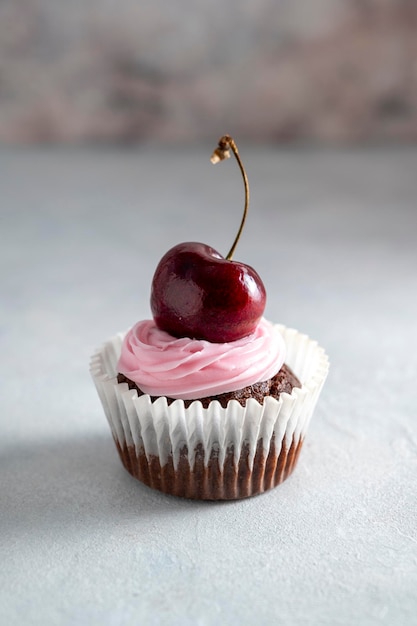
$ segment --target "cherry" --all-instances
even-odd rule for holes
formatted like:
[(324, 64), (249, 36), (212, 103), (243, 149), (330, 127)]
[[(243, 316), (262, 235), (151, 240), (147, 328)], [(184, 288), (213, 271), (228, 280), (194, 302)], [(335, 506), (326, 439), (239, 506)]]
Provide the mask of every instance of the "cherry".
[(184, 336), (216, 342), (230, 342), (249, 335), (256, 327), (264, 311), (266, 298), (265, 288), (257, 272), (247, 265), (223, 258), (218, 252), (206, 244), (190, 242), (176, 245), (164, 255), (157, 267), (152, 283), (151, 308), (157, 327), (177, 337)]
[(244, 226), (249, 204), (249, 190), (247, 178), (234, 141), (227, 135), (220, 139), (218, 146), (211, 158), (213, 164), (230, 157), (230, 148), (236, 157), (243, 177), (245, 188), (245, 204), (243, 216), (237, 235), (226, 259), (211, 247), (203, 243), (189, 242), (176, 245), (165, 254), (157, 266), (152, 282), (151, 299), (151, 308), (156, 325), (176, 337), (188, 337), (207, 340), (211, 342), (224, 342), (235, 341), (248, 335), (254, 331), (265, 309), (266, 295), (264, 284), (255, 270), (248, 265), (231, 260)]

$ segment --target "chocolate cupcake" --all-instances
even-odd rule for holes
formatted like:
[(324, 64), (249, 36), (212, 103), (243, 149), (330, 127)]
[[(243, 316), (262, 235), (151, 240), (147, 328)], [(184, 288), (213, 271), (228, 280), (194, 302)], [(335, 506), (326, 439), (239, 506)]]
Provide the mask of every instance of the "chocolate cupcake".
[(92, 357), (90, 370), (106, 414), (121, 460), (128, 472), (148, 486), (173, 495), (196, 499), (231, 500), (256, 495), (274, 487), (286, 479), (295, 467), (312, 413), (328, 371), (328, 361), (323, 349), (305, 335), (267, 321), (263, 316), (267, 295), (262, 280), (252, 267), (231, 260), (246, 218), (249, 196), (247, 180), (235, 143), (228, 135), (221, 139), (212, 159), (213, 163), (226, 158), (231, 148), (239, 164), (245, 184), (245, 208), (240, 228), (229, 254), (224, 258), (210, 246), (192, 242), (177, 245), (164, 255), (156, 269), (152, 283), (151, 298), (152, 319), (138, 322), (124, 335), (118, 335), (110, 340)]
[(205, 408), (200, 400), (189, 401), (180, 399), (169, 400), (166, 396), (155, 397), (139, 391), (127, 382), (118, 382), (118, 366), (124, 337), (120, 334), (107, 342), (92, 358), (91, 371), (111, 429), (122, 463), (129, 473), (151, 487), (169, 494), (197, 499), (218, 500), (238, 499), (258, 494), (275, 487), (288, 477), (294, 469), (303, 444), (309, 422), (328, 371), (328, 360), (323, 349), (314, 341), (292, 329), (276, 326), (283, 338), (286, 348), (284, 372), (288, 368), (297, 375), (295, 380), (288, 374), (293, 390), (279, 393), (278, 397), (268, 394), (261, 401), (252, 397), (229, 400), (223, 407), (219, 398), (210, 400)]

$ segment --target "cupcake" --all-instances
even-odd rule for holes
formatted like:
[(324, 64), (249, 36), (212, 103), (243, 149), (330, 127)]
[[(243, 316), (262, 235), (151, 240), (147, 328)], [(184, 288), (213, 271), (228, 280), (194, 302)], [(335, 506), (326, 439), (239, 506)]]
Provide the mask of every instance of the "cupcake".
[(246, 219), (249, 200), (248, 182), (236, 145), (230, 136), (223, 136), (212, 157), (213, 163), (227, 158), (232, 151), (238, 162), (245, 184), (245, 207), (239, 231), (228, 255), (224, 258), (211, 247), (200, 243), (185, 243), (175, 246), (164, 255), (157, 267), (152, 281), (151, 302), (152, 319), (138, 321), (126, 334), (119, 334), (108, 340), (92, 357), (90, 369), (123, 465), (131, 475), (151, 487), (172, 495), (205, 500), (232, 500), (259, 494), (276, 486), (288, 477), (296, 465), (311, 416), (328, 372), (328, 361), (324, 351), (315, 341), (295, 330), (267, 321), (264, 316), (266, 293), (262, 280), (253, 267), (231, 260)]

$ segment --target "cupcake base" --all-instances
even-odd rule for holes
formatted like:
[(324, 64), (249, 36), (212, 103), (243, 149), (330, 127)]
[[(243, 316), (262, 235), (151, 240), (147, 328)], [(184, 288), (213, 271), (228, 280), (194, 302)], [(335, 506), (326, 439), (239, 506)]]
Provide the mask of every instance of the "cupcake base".
[(191, 499), (216, 500), (230, 500), (241, 499), (262, 493), (282, 483), (293, 472), (304, 440), (293, 441), (288, 449), (284, 446), (277, 452), (274, 437), (271, 441), (269, 453), (265, 456), (262, 441), (258, 441), (252, 470), (249, 459), (250, 453), (249, 444), (243, 445), (237, 466), (235, 463), (233, 446), (227, 450), (222, 469), (215, 449), (211, 453), (207, 465), (202, 444), (196, 448), (194, 466), (190, 468), (188, 447), (184, 446), (181, 450), (177, 469), (174, 468), (173, 456), (169, 457), (167, 463), (161, 467), (159, 456), (153, 455), (147, 456), (143, 449), (137, 456), (134, 446), (121, 445), (115, 440), (121, 461), (128, 472), (147, 486), (167, 494)]
[(130, 474), (147, 485), (168, 494), (194, 499), (209, 500), (229, 500), (240, 499), (262, 493), (278, 485), (286, 479), (294, 469), (308, 428), (309, 422), (328, 372), (328, 359), (323, 349), (315, 341), (293, 329), (280, 326), (287, 348), (286, 362), (301, 384), (301, 388), (294, 387), (290, 393), (285, 391), (277, 398), (266, 395), (261, 403), (251, 396), (243, 405), (233, 398), (224, 407), (217, 399), (209, 402), (206, 407), (198, 400), (186, 404), (183, 400), (168, 401), (167, 397), (151, 398), (148, 394), (139, 395), (138, 390), (130, 388), (127, 382), (117, 380), (117, 367), (123, 336), (119, 334), (106, 342), (92, 358), (90, 370), (107, 418), (123, 465)]

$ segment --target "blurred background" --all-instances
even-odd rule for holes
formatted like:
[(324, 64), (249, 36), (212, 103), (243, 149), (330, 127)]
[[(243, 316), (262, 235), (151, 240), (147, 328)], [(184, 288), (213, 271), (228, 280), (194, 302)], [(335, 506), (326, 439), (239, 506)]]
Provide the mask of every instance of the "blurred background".
[(0, 5), (0, 141), (12, 144), (102, 142), (191, 143), (228, 132), (240, 139), (267, 142), (317, 142), (341, 144), (357, 142), (415, 141), (417, 137), (417, 3), (413, 0), (247, 0), (176, 0), (169, 2), (151, 0), (1, 0)]

